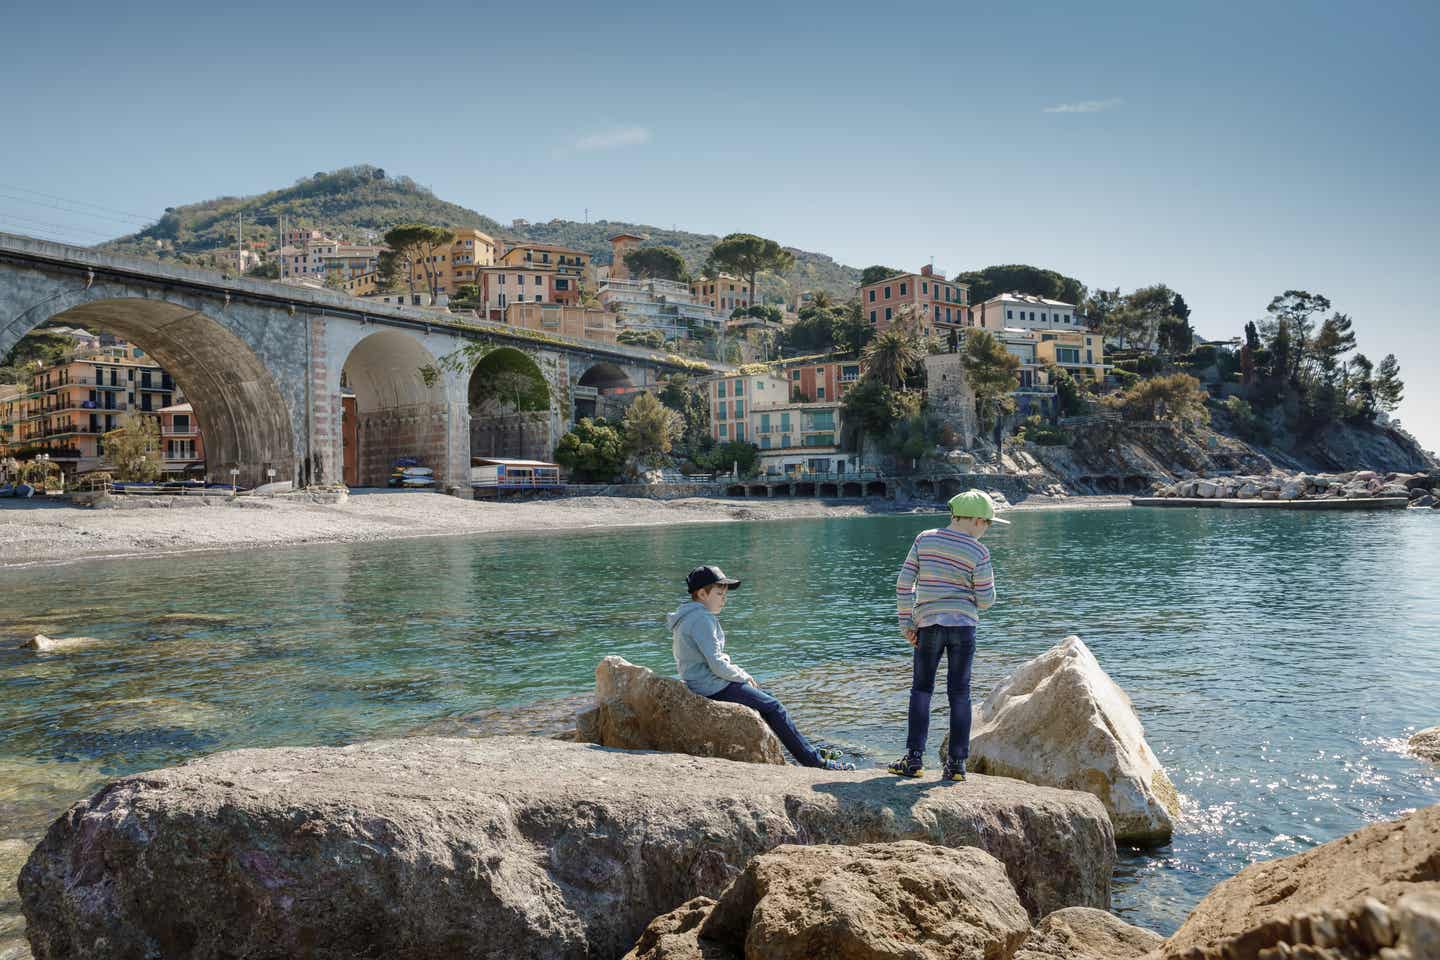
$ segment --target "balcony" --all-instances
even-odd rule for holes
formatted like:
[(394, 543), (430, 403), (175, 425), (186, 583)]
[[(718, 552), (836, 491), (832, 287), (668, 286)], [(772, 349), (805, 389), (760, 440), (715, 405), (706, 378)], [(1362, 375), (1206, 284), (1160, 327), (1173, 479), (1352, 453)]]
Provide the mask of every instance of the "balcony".
[(197, 437), (201, 434), (198, 427), (181, 428), (166, 427), (162, 428), (161, 435), (165, 437)]

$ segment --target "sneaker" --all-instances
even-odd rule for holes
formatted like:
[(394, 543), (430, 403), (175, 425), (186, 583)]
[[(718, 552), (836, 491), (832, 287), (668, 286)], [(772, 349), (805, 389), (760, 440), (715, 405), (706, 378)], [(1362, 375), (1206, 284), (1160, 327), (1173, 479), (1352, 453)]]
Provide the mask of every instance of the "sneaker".
[(951, 760), (947, 759), (943, 764), (941, 777), (942, 781), (951, 782), (966, 782), (965, 760)]
[(890, 764), (887, 769), (891, 773), (899, 776), (915, 778), (923, 775), (923, 759), (919, 754), (907, 753), (904, 757)]
[(856, 770), (855, 765), (852, 763), (830, 758), (826, 758), (822, 760), (821, 769), (846, 772)]

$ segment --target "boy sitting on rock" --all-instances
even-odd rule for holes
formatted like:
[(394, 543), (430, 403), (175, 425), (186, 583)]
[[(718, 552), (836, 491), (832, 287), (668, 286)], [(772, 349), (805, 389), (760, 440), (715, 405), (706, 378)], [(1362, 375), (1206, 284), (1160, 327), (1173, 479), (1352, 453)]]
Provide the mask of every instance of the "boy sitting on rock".
[(817, 751), (796, 728), (780, 701), (759, 689), (753, 677), (733, 663), (724, 651), (725, 635), (716, 617), (725, 605), (729, 591), (740, 588), (741, 580), (728, 578), (717, 566), (707, 565), (692, 570), (686, 580), (691, 599), (667, 616), (667, 625), (672, 632), (673, 651), (680, 677), (691, 691), (713, 700), (738, 703), (757, 711), (795, 759), (803, 766), (845, 771), (854, 770), (854, 764), (839, 760), (839, 751)]
[(906, 777), (921, 776), (936, 674), (942, 653), (947, 657), (947, 695), (950, 711), (950, 747), (942, 767), (943, 781), (964, 781), (971, 729), (971, 674), (980, 612), (989, 608), (995, 600), (994, 574), (989, 550), (979, 542), (994, 522), (1009, 524), (995, 515), (994, 503), (984, 491), (969, 490), (949, 500), (951, 521), (948, 527), (923, 531), (916, 537), (897, 579), (897, 606), (900, 631), (913, 648), (906, 755), (888, 766), (889, 772)]

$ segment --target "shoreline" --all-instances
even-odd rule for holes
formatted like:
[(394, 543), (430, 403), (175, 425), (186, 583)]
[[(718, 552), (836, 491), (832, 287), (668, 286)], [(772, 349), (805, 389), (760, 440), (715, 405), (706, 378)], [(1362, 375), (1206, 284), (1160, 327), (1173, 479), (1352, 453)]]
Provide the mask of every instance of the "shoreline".
[[(0, 505), (0, 571), (124, 559), (171, 557), (212, 552), (319, 545), (369, 543), (456, 536), (521, 535), (559, 530), (601, 530), (672, 525), (943, 513), (942, 506), (919, 503), (901, 509), (889, 501), (848, 501), (691, 498), (664, 501), (645, 498), (581, 497), (505, 503), (457, 499), (430, 492), (366, 491), (335, 505), (298, 499), (252, 499), (183, 508), (90, 509), (61, 504)], [(1080, 496), (1064, 498), (1033, 496), (1008, 509), (1015, 511), (1130, 508), (1129, 498), (1121, 496)]]

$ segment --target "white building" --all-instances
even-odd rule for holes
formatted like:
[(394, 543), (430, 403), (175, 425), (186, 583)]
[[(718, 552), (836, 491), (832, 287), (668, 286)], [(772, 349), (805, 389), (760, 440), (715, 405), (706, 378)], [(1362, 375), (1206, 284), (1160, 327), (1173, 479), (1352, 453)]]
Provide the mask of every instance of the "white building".
[(689, 285), (660, 279), (625, 279), (610, 276), (599, 289), (598, 298), (605, 309), (616, 314), (619, 329), (658, 329), (667, 340), (691, 337), (702, 328), (716, 334), (723, 329), (728, 315), (697, 300)]
[(1007, 328), (1026, 330), (1075, 328), (1085, 326), (1077, 315), (1076, 305), (1020, 293), (1012, 292), (998, 295), (971, 308), (971, 326), (994, 331), (1001, 331)]

